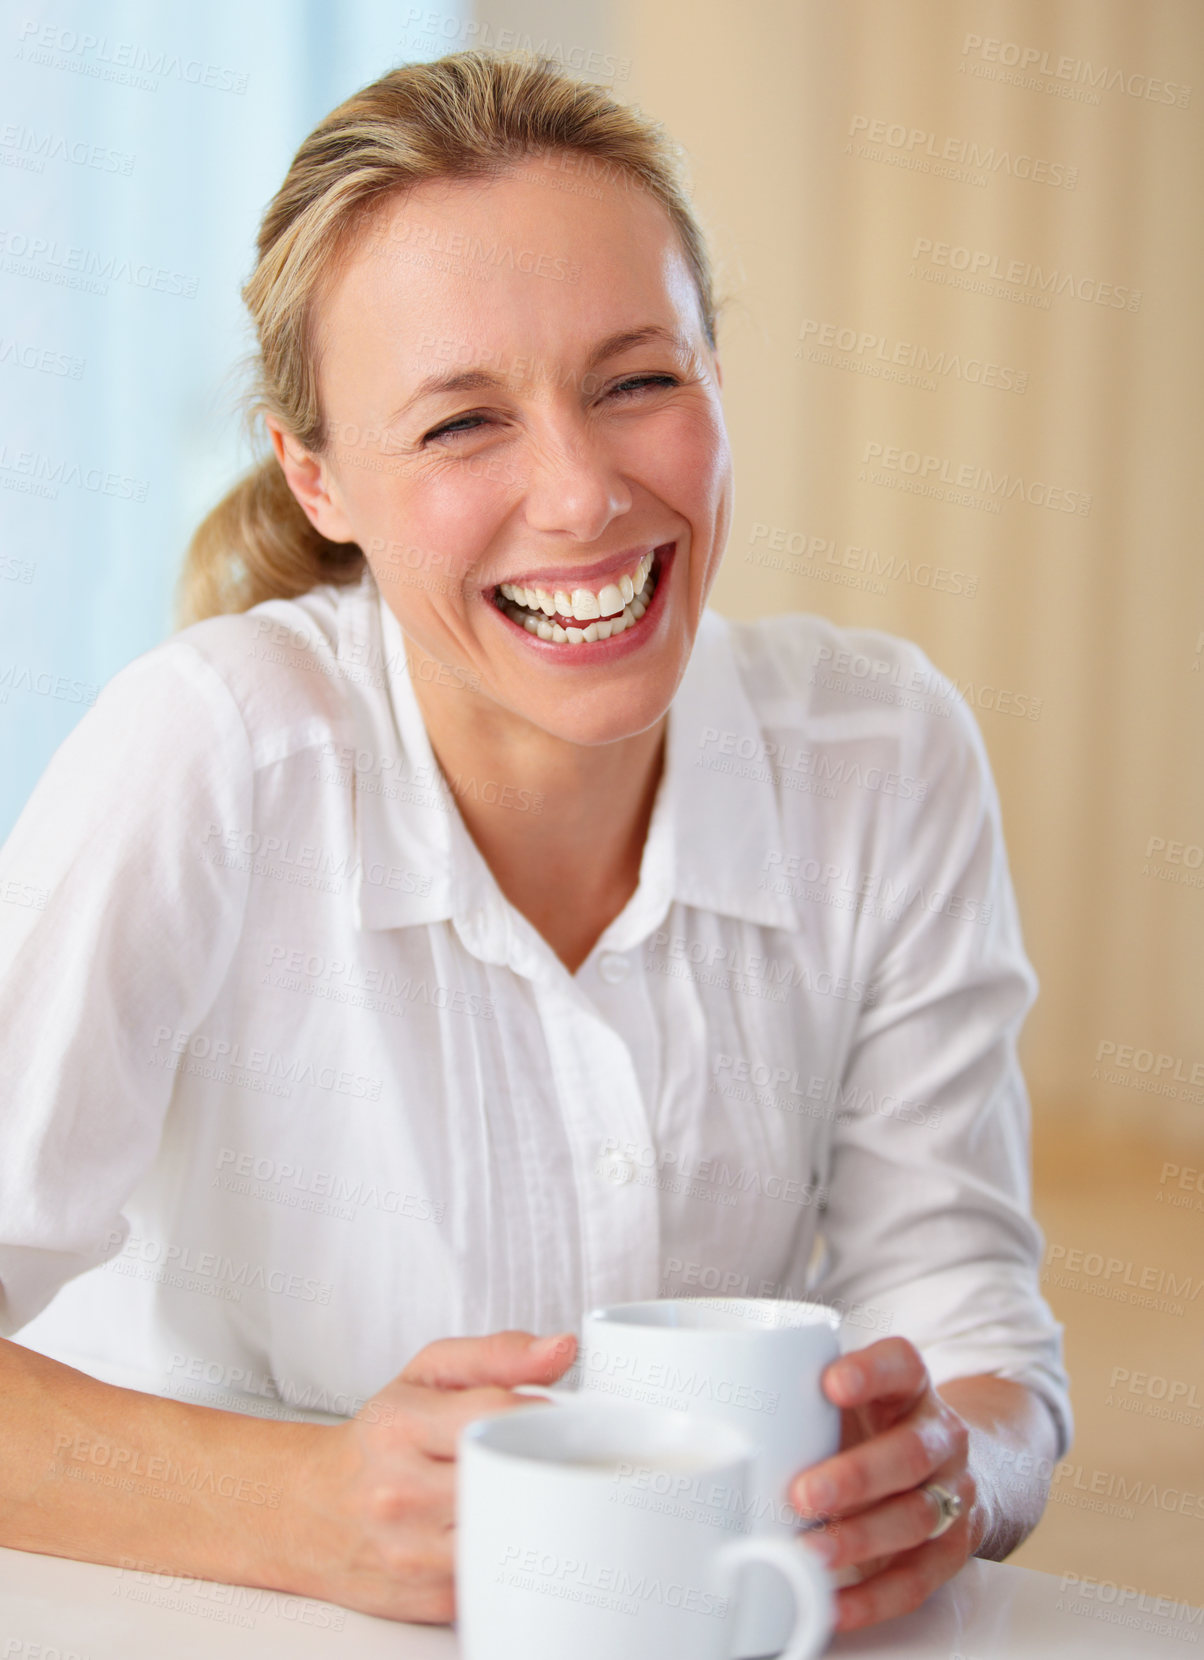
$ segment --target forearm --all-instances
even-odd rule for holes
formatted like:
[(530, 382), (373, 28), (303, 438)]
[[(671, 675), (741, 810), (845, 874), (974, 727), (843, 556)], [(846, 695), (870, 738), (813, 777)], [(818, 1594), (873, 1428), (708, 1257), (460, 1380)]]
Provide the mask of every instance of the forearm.
[(108, 1385), (8, 1340), (0, 1344), (0, 1545), (113, 1565), (137, 1564), (155, 1571), (282, 1589), (290, 1589), (290, 1499), (323, 1426), (274, 1421), (171, 1400)]
[(1023, 1482), (1016, 1481), (1016, 1470), (1050, 1471), (1057, 1457), (1057, 1436), (1051, 1413), (1040, 1396), (1025, 1386), (990, 1374), (953, 1379), (939, 1386), (937, 1392), (962, 1418), (970, 1430), (969, 1466), (978, 1490), (971, 1521), (973, 1555), (1000, 1562), (1020, 1545), (1041, 1519), (1048, 1493), (1048, 1479), (1037, 1476)]

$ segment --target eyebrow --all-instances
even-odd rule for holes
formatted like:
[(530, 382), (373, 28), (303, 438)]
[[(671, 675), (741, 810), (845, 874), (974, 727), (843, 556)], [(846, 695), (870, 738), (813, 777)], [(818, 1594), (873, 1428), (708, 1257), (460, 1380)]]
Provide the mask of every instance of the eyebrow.
[[(396, 422), (418, 403), (436, 394), (494, 390), (505, 386), (506, 381), (503, 375), (483, 367), (476, 367), (426, 377), (409, 397), (389, 416), (389, 424)], [(638, 328), (619, 331), (604, 338), (593, 349), (587, 362), (585, 372), (591, 372), (599, 364), (635, 346), (648, 342), (661, 342), (669, 345), (684, 357), (690, 355), (692, 348), (683, 334), (659, 325), (650, 324)]]

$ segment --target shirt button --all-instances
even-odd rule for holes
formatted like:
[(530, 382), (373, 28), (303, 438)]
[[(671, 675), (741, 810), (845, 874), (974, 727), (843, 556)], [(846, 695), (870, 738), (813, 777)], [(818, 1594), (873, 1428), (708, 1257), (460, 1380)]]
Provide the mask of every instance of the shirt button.
[(598, 962), (598, 971), (601, 978), (608, 984), (615, 985), (622, 983), (629, 975), (631, 966), (627, 957), (621, 954), (608, 952), (601, 955)]
[(634, 1162), (625, 1155), (618, 1153), (607, 1154), (599, 1163), (598, 1170), (603, 1178), (614, 1185), (624, 1185), (632, 1180), (635, 1170)]

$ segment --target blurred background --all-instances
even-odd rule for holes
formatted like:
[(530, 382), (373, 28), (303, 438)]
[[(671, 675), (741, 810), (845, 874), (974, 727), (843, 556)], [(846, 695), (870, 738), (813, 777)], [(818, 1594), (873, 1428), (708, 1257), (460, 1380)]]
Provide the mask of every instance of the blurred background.
[(1204, 1602), (1204, 564), (1200, 550), (1204, 6), (1185, 0), (756, 0), (742, 7), (711, 0), (466, 0), (460, 5), (211, 0), (205, 9), (141, 0), (56, 0), (8, 10), (0, 27), (4, 212), (0, 217), (0, 735), (0, 839), (56, 747), (116, 670), (171, 632), (171, 594), (190, 530), (248, 461), (233, 409), (250, 335), (237, 293), (250, 271), (256, 223), (302, 138), (331, 107), (394, 64), (479, 44), (536, 48), (640, 105), (680, 142), (726, 298), (719, 338), (737, 477), (736, 520), (713, 605), (737, 618), (800, 609), (916, 639), (973, 707), (995, 768), (1027, 945), (1042, 986), (1022, 1044), (1033, 1107), (1035, 1208), (1046, 1234), (1045, 1291), (1066, 1329), (1079, 1430), (1041, 1527), (1012, 1560)]

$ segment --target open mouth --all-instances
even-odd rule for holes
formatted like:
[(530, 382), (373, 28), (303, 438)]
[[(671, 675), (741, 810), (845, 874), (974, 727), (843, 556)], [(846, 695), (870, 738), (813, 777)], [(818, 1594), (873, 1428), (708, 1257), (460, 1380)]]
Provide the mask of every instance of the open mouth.
[(654, 600), (658, 585), (676, 543), (660, 544), (636, 563), (631, 571), (601, 585), (551, 590), (502, 584), (493, 589), (489, 598), (505, 617), (531, 635), (547, 643), (581, 647), (606, 641), (642, 626)]

